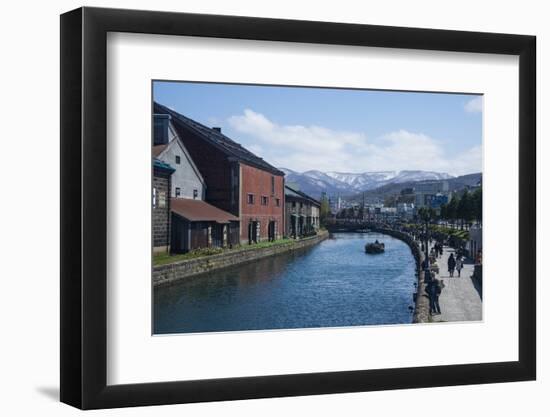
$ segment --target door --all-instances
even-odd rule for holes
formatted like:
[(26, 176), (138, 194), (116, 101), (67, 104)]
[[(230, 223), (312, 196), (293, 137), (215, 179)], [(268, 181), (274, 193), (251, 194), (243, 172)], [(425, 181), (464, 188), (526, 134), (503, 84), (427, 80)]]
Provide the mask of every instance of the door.
[(249, 244), (256, 243), (257, 243), (258, 226), (258, 222), (251, 221), (248, 226), (248, 232)]
[(270, 221), (268, 225), (268, 240), (270, 241), (274, 241), (275, 239), (275, 221)]

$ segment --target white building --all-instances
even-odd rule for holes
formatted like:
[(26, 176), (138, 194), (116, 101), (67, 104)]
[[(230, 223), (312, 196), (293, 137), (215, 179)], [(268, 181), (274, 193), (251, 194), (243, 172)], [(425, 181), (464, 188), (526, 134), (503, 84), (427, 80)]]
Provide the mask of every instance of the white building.
[(172, 174), (171, 181), (171, 198), (184, 198), (189, 199), (204, 200), (206, 189), (205, 181), (194, 163), (182, 142), (179, 138), (169, 119), (159, 117), (164, 115), (155, 115), (155, 123), (160, 118), (160, 123), (167, 120), (168, 125), (168, 129), (163, 131), (163, 134), (157, 134), (155, 138), (155, 144), (152, 149), (154, 157), (170, 165), (176, 171)]

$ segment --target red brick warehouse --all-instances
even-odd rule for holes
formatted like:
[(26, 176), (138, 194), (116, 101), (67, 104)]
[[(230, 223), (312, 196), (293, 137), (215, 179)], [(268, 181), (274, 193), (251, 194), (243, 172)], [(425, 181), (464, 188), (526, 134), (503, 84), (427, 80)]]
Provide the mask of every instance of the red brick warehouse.
[(223, 134), (219, 128), (209, 128), (162, 105), (154, 103), (154, 114), (168, 114), (181, 139), (206, 182), (205, 201), (240, 218), (239, 239), (242, 244), (277, 239), (283, 236), (284, 230), (284, 172), (279, 170)]
[(242, 163), (240, 164), (241, 192), (241, 242), (255, 242), (263, 240), (273, 240), (278, 238), (284, 233), (284, 176), (278, 175)]

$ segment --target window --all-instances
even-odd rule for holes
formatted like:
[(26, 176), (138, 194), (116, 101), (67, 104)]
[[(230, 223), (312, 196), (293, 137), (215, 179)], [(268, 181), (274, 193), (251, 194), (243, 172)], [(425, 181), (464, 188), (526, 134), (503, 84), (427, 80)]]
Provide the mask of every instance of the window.
[(280, 207), (280, 199), (278, 198), (275, 199), (276, 207)]
[(198, 195), (198, 191), (199, 190), (195, 189), (193, 191), (193, 199), (197, 199)]
[(165, 208), (166, 206), (166, 193), (162, 191), (159, 191), (158, 194), (158, 208)]
[(153, 189), (153, 208), (156, 208), (157, 206), (157, 189), (155, 186)]
[(271, 192), (273, 196), (275, 193), (275, 179), (273, 175), (271, 178)]
[(296, 202), (293, 201), (292, 204), (292, 208), (295, 208), (296, 206)]
[(268, 197), (266, 196), (262, 196), (261, 199), (261, 205), (265, 205), (264, 206), (268, 205)]
[(175, 158), (175, 162), (176, 164), (180, 164), (181, 163), (181, 159), (179, 155), (176, 155)]
[(176, 187), (175, 190), (175, 196), (178, 197), (181, 195), (181, 189), (178, 187)]
[(248, 194), (247, 196), (247, 200), (248, 204), (254, 204), (255, 201), (254, 194)]

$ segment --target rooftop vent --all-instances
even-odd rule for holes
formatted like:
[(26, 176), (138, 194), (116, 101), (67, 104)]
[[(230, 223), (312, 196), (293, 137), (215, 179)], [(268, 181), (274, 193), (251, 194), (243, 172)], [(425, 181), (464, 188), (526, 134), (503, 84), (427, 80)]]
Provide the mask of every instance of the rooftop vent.
[(214, 127), (211, 129), (217, 132), (221, 133), (221, 127)]

